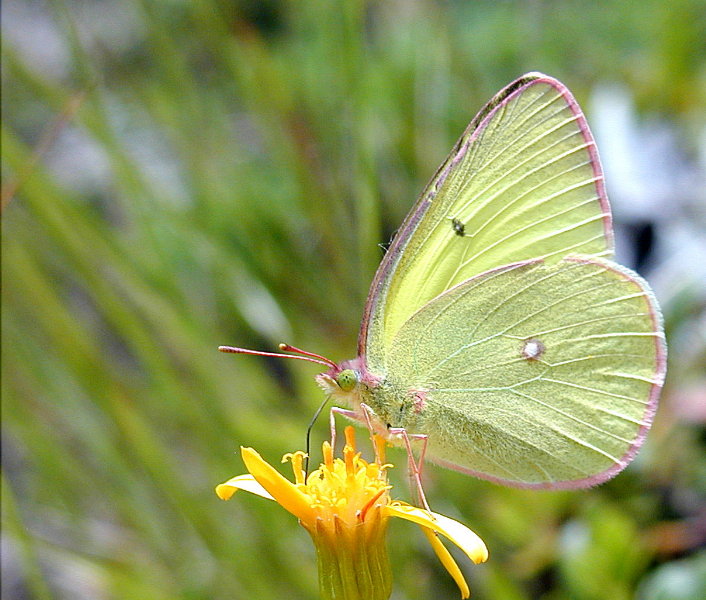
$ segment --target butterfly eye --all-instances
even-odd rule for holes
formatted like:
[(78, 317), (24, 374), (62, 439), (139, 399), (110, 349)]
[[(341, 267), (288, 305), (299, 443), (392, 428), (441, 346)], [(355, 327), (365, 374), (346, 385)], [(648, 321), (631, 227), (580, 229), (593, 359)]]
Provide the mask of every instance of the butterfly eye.
[(358, 377), (355, 371), (351, 369), (346, 369), (341, 371), (336, 378), (336, 381), (341, 389), (344, 391), (350, 391), (357, 385), (358, 381)]

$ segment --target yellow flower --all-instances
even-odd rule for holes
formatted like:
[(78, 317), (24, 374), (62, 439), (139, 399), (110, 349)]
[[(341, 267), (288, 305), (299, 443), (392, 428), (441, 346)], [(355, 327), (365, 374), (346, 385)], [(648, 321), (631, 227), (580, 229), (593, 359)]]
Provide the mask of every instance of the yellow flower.
[(377, 462), (367, 463), (356, 451), (353, 427), (345, 429), (346, 444), (343, 451), (343, 459), (335, 457), (328, 441), (323, 444), (323, 464), (306, 477), (303, 467), (305, 453), (300, 451), (284, 455), (282, 462), (291, 461), (294, 474), (294, 484), (284, 477), (251, 448), (241, 448), (242, 457), (250, 474), (237, 476), (216, 487), (216, 493), (222, 500), (229, 500), (237, 490), (244, 490), (275, 501), (295, 516), (311, 535), (317, 549), (320, 587), (323, 598), (343, 598), (388, 599), (391, 592), (390, 568), (385, 541), (388, 517), (399, 517), (419, 524), (437, 555), (459, 587), (463, 599), (470, 596), (469, 588), (457, 564), (436, 535), (441, 533), (464, 551), (474, 563), (484, 562), (488, 556), (486, 546), (477, 534), (455, 520), (390, 498), (386, 471), (392, 465), (384, 464), (384, 439), (375, 436)]

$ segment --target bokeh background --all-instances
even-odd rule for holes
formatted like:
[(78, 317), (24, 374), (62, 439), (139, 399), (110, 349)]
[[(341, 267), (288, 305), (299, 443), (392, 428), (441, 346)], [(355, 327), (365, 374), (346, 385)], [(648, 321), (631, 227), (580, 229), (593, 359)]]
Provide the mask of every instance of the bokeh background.
[[(213, 486), (244, 470), (237, 447), (252, 446), (271, 462), (304, 445), (305, 428), (321, 398), (310, 363), (218, 354), (219, 343), (271, 350), (283, 340), (338, 360), (352, 357), (364, 300), (384, 245), (471, 117), (497, 90), (526, 71), (541, 70), (565, 81), (585, 109), (600, 146), (618, 227), (618, 256), (649, 279), (663, 307), (669, 344), (669, 376), (653, 429), (636, 461), (616, 479), (590, 491), (537, 492), (508, 489), (433, 467), (426, 469), (426, 491), (435, 510), (464, 521), (487, 541), (492, 559), (477, 568), (459, 557), (476, 599), (700, 600), (706, 596), (706, 317), (706, 5), (702, 0), (584, 1), (479, 1), (5, 0), (2, 7), (3, 395), (2, 598), (13, 599), (312, 599), (318, 596), (314, 546), (293, 518), (270, 502), (244, 494), (225, 504), (215, 497)], [(457, 598), (458, 592), (415, 526), (391, 523), (395, 599)], [(402, 452), (391, 449), (397, 497), (409, 499)], [(327, 435), (325, 418), (313, 432), (318, 444)]]

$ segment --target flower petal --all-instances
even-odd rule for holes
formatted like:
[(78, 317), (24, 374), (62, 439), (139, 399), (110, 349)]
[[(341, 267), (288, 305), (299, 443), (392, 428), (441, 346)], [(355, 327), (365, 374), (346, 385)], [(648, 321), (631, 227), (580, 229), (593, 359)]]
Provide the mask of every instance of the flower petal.
[(459, 522), (440, 514), (399, 502), (395, 502), (384, 507), (389, 516), (395, 516), (412, 521), (422, 526), (427, 527), (445, 536), (467, 554), (474, 563), (486, 562), (488, 555), (488, 551), (482, 539), (471, 530)]
[(464, 577), (460, 569), (448, 550), (439, 539), (437, 534), (431, 529), (422, 526), (421, 529), (428, 539), (437, 556), (446, 569), (458, 586), (461, 592), (461, 597), (464, 600), (470, 597), (470, 590)]
[(275, 500), (250, 474), (235, 476), (228, 481), (216, 486), (215, 490), (217, 495), (223, 500), (229, 500), (237, 490), (244, 490), (268, 499)]
[(292, 483), (284, 477), (261, 457), (254, 449), (242, 447), (241, 454), (246, 467), (256, 480), (280, 505), (298, 518), (304, 521), (310, 521), (313, 515), (310, 498), (299, 490), (296, 485)]

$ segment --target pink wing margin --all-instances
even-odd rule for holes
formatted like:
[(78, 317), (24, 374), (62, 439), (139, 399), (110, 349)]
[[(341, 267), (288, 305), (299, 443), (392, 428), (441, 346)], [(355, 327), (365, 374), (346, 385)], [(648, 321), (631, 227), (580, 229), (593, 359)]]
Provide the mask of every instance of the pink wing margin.
[(590, 157), (595, 179), (596, 192), (602, 209), (604, 230), (607, 247), (612, 250), (613, 246), (613, 232), (611, 211), (605, 188), (603, 173), (595, 142), (583, 113), (568, 88), (556, 79), (540, 73), (532, 72), (524, 75), (508, 85), (494, 96), (472, 120), (445, 161), (438, 169), (405, 219), (378, 268), (374, 277), (366, 302), (358, 340), (358, 356), (363, 358), (364, 363), (367, 352), (367, 341), (371, 317), (376, 310), (385, 290), (386, 285), (394, 272), (400, 257), (409, 240), (428, 209), (443, 183), (496, 113), (500, 109), (531, 86), (539, 84), (548, 84), (558, 91), (576, 117), (578, 125), (585, 140)]

